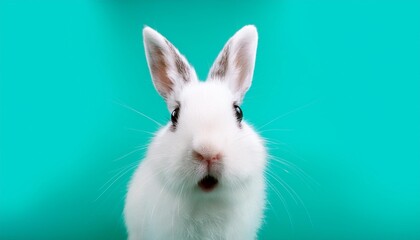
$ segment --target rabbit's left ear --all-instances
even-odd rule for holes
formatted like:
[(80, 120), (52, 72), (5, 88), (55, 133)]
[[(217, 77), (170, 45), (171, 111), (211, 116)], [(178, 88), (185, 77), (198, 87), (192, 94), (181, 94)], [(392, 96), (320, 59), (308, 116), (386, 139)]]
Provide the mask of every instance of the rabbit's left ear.
[(235, 95), (237, 103), (240, 104), (246, 92), (251, 85), (254, 69), (258, 39), (258, 34), (254, 25), (247, 25), (234, 34), (235, 35), (229, 39), (215, 61), (208, 75), (208, 80), (212, 81), (214, 80), (227, 81), (230, 88)]

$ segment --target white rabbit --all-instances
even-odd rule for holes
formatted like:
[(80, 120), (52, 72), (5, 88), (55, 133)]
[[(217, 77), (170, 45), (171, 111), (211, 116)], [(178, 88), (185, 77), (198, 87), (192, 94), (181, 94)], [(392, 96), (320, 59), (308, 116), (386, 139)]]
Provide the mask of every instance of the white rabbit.
[(194, 69), (170, 42), (157, 32), (149, 27), (144, 27), (143, 34), (147, 60), (155, 88), (166, 101), (172, 120), (159, 130), (149, 146), (145, 159), (141, 162), (130, 183), (126, 199), (124, 214), (129, 240), (146, 239), (236, 239), (240, 240), (255, 239), (263, 219), (265, 204), (265, 190), (264, 171), (266, 164), (266, 151), (263, 141), (255, 131), (243, 120), (240, 105), (246, 92), (251, 85), (255, 62), (258, 36), (255, 26), (249, 25), (239, 30), (226, 44), (213, 65), (205, 82), (199, 81)]

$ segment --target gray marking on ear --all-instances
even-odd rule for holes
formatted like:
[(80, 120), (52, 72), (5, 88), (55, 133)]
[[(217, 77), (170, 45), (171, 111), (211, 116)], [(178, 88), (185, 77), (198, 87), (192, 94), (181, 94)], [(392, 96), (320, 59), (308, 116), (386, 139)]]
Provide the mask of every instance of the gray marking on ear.
[(217, 77), (219, 78), (223, 78), (226, 74), (228, 67), (228, 62), (230, 47), (229, 43), (224, 49), (220, 59), (216, 64), (215, 66), (218, 66), (212, 71), (211, 76), (213, 78)]
[(190, 75), (188, 70), (188, 66), (186, 66), (185, 62), (181, 59), (180, 55), (179, 55), (174, 47), (169, 41), (165, 39), (166, 44), (168, 45), (174, 58), (176, 69), (184, 81), (184, 82), (188, 82), (190, 79)]

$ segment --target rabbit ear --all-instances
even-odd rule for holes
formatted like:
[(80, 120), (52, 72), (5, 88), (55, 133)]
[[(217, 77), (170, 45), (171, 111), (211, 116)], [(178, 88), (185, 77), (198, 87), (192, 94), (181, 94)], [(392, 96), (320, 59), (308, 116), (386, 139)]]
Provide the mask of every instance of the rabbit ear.
[(143, 35), (147, 61), (154, 85), (161, 96), (167, 101), (171, 96), (175, 95), (179, 92), (183, 85), (191, 81), (198, 81), (194, 68), (189, 64), (184, 56), (180, 54), (178, 50), (164, 37), (156, 31), (151, 28), (146, 26), (143, 30)]
[(251, 85), (255, 62), (258, 39), (258, 35), (255, 26), (251, 25), (247, 25), (241, 29), (232, 37), (229, 40), (225, 45), (223, 49), (219, 54), (209, 73), (208, 78), (210, 80), (214, 80), (227, 81), (231, 89), (235, 94), (238, 104), (242, 101), (244, 95)]

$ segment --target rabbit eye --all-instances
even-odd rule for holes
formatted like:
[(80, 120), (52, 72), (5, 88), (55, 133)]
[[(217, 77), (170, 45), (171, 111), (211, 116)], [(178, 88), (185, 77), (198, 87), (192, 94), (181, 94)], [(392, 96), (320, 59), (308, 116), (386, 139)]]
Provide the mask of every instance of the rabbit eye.
[(243, 117), (243, 113), (241, 109), (238, 105), (235, 104), (234, 107), (236, 117), (239, 123), (240, 122), (241, 122)]
[(179, 107), (176, 108), (176, 109), (172, 111), (171, 116), (171, 121), (174, 126), (176, 125), (178, 120), (179, 114)]

